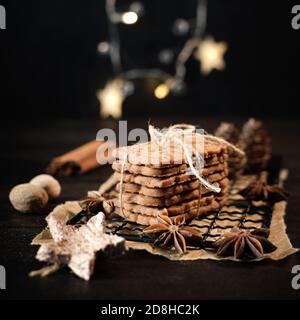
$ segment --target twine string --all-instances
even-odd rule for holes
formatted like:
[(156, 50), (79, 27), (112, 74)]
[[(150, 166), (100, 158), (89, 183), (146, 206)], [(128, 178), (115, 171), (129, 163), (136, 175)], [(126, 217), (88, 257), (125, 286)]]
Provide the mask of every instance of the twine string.
[(123, 217), (125, 217), (123, 209), (123, 199), (122, 201), (123, 195), (123, 188), (124, 172), (126, 163), (128, 159), (128, 151), (126, 150), (124, 158), (122, 161), (121, 168), (121, 176), (120, 181), (119, 200), (120, 212)]
[(245, 152), (231, 143), (219, 137), (214, 136), (212, 135), (206, 134), (205, 137), (208, 141), (218, 142), (219, 143), (226, 146), (229, 149), (235, 153), (236, 153), (242, 156), (245, 156)]

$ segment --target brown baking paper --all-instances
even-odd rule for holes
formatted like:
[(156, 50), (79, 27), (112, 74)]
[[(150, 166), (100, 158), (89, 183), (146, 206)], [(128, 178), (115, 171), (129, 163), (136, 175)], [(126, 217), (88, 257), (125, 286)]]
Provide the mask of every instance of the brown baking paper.
[[(267, 254), (261, 259), (255, 259), (250, 261), (257, 261), (265, 259), (280, 260), (300, 250), (293, 247), (286, 232), (286, 226), (284, 220), (285, 211), (287, 202), (284, 201), (277, 203), (274, 207), (270, 228), (270, 234), (268, 239), (278, 248), (274, 252)], [(238, 260), (232, 257), (218, 257), (214, 252), (202, 249), (198, 250), (190, 250), (185, 254), (181, 256), (170, 251), (165, 250), (155, 247), (151, 244), (147, 243), (134, 242), (130, 241), (126, 241), (127, 248), (137, 250), (145, 250), (152, 254), (156, 255), (160, 255), (165, 257), (171, 260), (204, 260), (208, 259), (217, 260), (230, 260), (240, 262), (242, 260)]]
[[(269, 240), (278, 248), (273, 252), (266, 255), (261, 259), (251, 260), (252, 261), (256, 261), (264, 259), (279, 260), (284, 258), (298, 251), (299, 249), (293, 247), (286, 232), (286, 226), (284, 220), (285, 211), (287, 202), (283, 201), (278, 203), (274, 207), (270, 228), (270, 233)], [(126, 248), (136, 250), (145, 250), (152, 254), (163, 256), (171, 260), (179, 261), (182, 260), (204, 260), (208, 259), (217, 260), (225, 260), (240, 261), (232, 257), (222, 258), (219, 257), (212, 251), (201, 249), (188, 250), (186, 254), (182, 255), (179, 255), (172, 251), (161, 249), (153, 246), (152, 244), (141, 242), (126, 241)], [(65, 223), (82, 210), (77, 201), (70, 201), (56, 207), (49, 215), (55, 215), (57, 219)], [(33, 239), (32, 244), (35, 245), (39, 245), (53, 241), (50, 233), (47, 228)]]

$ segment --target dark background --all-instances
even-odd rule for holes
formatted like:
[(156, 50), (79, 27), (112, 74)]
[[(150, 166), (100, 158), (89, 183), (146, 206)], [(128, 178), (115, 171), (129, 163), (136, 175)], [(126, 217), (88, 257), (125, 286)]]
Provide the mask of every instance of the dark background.
[[(277, 262), (265, 261), (240, 265), (233, 262), (196, 261), (174, 262), (142, 252), (129, 252), (123, 256), (99, 261), (93, 279), (88, 283), (70, 275), (67, 269), (44, 279), (28, 277), (28, 272), (44, 266), (35, 259), (37, 248), (30, 245), (31, 239), (46, 226), (45, 217), (57, 204), (82, 198), (88, 190), (95, 190), (112, 172), (110, 166), (104, 166), (83, 176), (59, 178), (63, 191), (61, 196), (48, 204), (40, 214), (20, 214), (14, 210), (8, 200), (8, 193), (14, 185), (28, 181), (36, 175), (41, 173), (52, 158), (95, 138), (96, 131), (104, 127), (117, 127), (117, 121), (99, 119), (99, 106), (95, 94), (113, 74), (109, 59), (97, 55), (98, 42), (107, 40), (107, 22), (104, 10), (104, 0), (0, 0), (7, 10), (7, 30), (0, 30), (0, 173), (0, 264), (7, 268), (7, 290), (0, 290), (0, 299), (203, 299), (300, 299), (299, 291), (291, 288), (292, 266), (300, 264), (299, 253)], [(170, 96), (164, 100), (153, 99), (153, 82), (140, 82), (136, 93), (125, 101), (123, 118), (128, 120), (128, 128), (146, 127), (149, 117), (157, 127), (165, 127), (172, 123), (190, 123), (203, 126), (208, 132), (213, 132), (221, 120), (231, 120), (240, 128), (250, 115), (263, 118), (272, 139), (273, 154), (281, 157), (291, 174), (285, 186), (291, 195), (286, 216), (287, 232), (293, 245), (300, 248), (299, 226), (300, 222), (299, 209), (300, 157), (299, 142), (300, 130), (298, 101), (299, 89), (299, 49), (300, 31), (292, 31), (291, 24), (293, 1), (209, 0), (207, 34), (213, 35), (217, 41), (225, 41), (230, 45), (225, 57), (227, 66), (224, 72), (215, 71), (206, 77), (200, 74), (198, 62), (192, 58), (188, 64), (188, 94), (183, 97)], [(120, 26), (122, 45), (122, 57), (126, 68), (160, 66), (157, 60), (158, 51), (166, 47), (176, 45), (180, 47), (185, 39), (174, 37), (171, 32), (172, 22), (179, 17), (194, 17), (196, 0), (141, 0), (147, 13), (134, 26)], [(117, 2), (126, 6), (126, 0)]]
[[(105, 0), (29, 0), (25, 1), (9, 0), (0, 0), (7, 10), (7, 30), (0, 30), (0, 65), (1, 85), (0, 89), (1, 117), (5, 119), (12, 119), (28, 117), (87, 117), (98, 116), (99, 106), (95, 93), (113, 74), (109, 59), (101, 56), (97, 53), (97, 45), (100, 41), (107, 40), (107, 21), (104, 8)], [(296, 31), (291, 28), (291, 8), (297, 1), (221, 0), (208, 0), (208, 17), (207, 34), (214, 36), (217, 41), (227, 41), (229, 49), (225, 56), (227, 66), (224, 72), (214, 71), (206, 77), (200, 74), (198, 61), (190, 58), (187, 75), (188, 91), (187, 96), (179, 97), (170, 96), (164, 100), (158, 100), (153, 97), (153, 83), (145, 81), (139, 83), (135, 94), (127, 98), (124, 105), (124, 117), (134, 114), (146, 116), (175, 113), (183, 114), (214, 115), (255, 115), (260, 117), (274, 115), (286, 116), (299, 115), (299, 108), (295, 108), (297, 101), (298, 82), (300, 66), (298, 45), (300, 38), (300, 30)], [(196, 0), (183, 1), (179, 0), (143, 0), (145, 15), (135, 24), (130, 26), (120, 25), (122, 53), (125, 69), (135, 67), (165, 67), (159, 64), (157, 57), (159, 51), (170, 46), (181, 47), (185, 37), (176, 37), (171, 33), (172, 24), (177, 17), (190, 18), (195, 16)], [(120, 10), (124, 9), (129, 1), (117, 1)], [(172, 66), (167, 71), (173, 71)]]

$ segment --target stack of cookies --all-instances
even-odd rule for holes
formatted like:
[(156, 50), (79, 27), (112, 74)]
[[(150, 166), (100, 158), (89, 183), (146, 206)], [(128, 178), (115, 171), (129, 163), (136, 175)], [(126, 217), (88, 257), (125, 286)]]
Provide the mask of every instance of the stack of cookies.
[[(112, 166), (116, 179), (119, 181), (114, 192), (115, 196), (113, 200), (115, 207), (115, 212), (127, 220), (144, 225), (148, 225), (157, 223), (157, 216), (161, 214), (171, 216), (184, 215), (186, 219), (192, 218), (220, 208), (226, 200), (228, 188), (227, 148), (219, 143), (213, 142), (208, 139), (204, 139), (203, 165), (202, 169), (198, 169), (194, 154), (193, 157), (195, 167), (203, 178), (210, 183), (220, 187), (220, 192), (216, 193), (204, 187), (203, 185), (191, 171), (188, 162), (182, 154), (181, 164), (175, 161), (175, 157), (177, 146), (172, 145), (169, 155), (164, 146), (157, 146), (151, 142), (143, 143), (132, 146), (119, 148), (115, 150), (115, 160)], [(122, 188), (122, 196), (119, 195)]]

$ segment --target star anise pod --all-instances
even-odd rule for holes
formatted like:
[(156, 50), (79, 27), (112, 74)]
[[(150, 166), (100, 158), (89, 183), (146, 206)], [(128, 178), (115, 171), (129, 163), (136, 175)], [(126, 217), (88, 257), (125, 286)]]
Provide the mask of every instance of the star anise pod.
[(174, 247), (178, 253), (182, 254), (186, 252), (186, 248), (187, 244), (193, 245), (191, 244), (199, 243), (202, 239), (201, 233), (194, 228), (189, 226), (185, 225), (185, 218), (183, 215), (172, 218), (165, 215), (161, 215), (157, 217), (158, 223), (145, 228), (143, 232), (148, 235), (155, 237), (154, 245), (155, 245), (170, 249)]
[(80, 201), (80, 205), (83, 210), (89, 213), (94, 214), (99, 214), (97, 213), (102, 212), (108, 214), (109, 214), (113, 211), (114, 207), (113, 203), (101, 195), (96, 192), (90, 192), (87, 197)]
[(225, 233), (213, 244), (218, 248), (217, 255), (223, 257), (234, 256), (234, 258), (247, 260), (248, 259), (255, 259), (263, 257), (265, 253), (270, 253), (278, 249), (267, 239), (269, 235), (269, 229), (260, 228), (252, 231), (246, 230), (242, 230), (234, 231), (229, 233)]
[(244, 189), (240, 191), (240, 194), (246, 198), (248, 200), (261, 200), (266, 201), (272, 204), (283, 200), (287, 201), (288, 197), (288, 193), (281, 187), (278, 185), (268, 185), (267, 183), (259, 181), (255, 181), (248, 186)]

